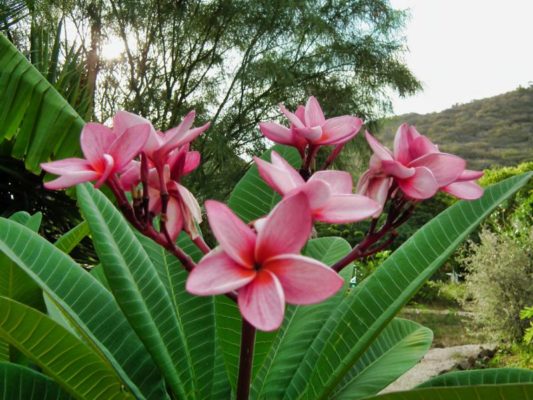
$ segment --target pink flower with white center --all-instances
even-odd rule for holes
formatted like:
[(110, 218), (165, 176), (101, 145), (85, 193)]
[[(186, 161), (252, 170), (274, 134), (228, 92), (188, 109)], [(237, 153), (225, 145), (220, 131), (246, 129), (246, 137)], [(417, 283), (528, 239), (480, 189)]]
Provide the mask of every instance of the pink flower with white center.
[(275, 122), (270, 122), (260, 123), (260, 128), (263, 134), (268, 138), (277, 143), (294, 146), (299, 149), (301, 154), (304, 147), (308, 144), (316, 146), (329, 145), (337, 145), (345, 143), (354, 137), (360, 129), (363, 123), (361, 119), (353, 116), (341, 116), (328, 119), (325, 119), (322, 109), (315, 97), (310, 96), (305, 107), (299, 105), (295, 113), (290, 112), (281, 104), (280, 109), (291, 123), (290, 129)]
[(292, 166), (276, 152), (272, 150), (271, 157), (272, 163), (256, 158), (254, 159), (257, 165), (260, 176), (277, 192), (283, 196), (289, 196), (302, 191), (308, 198), (313, 219), (324, 222), (333, 223), (346, 223), (359, 221), (381, 212), (381, 205), (368, 197), (352, 193), (353, 187), (352, 178), (348, 172), (327, 170), (317, 172), (306, 182)]
[[(392, 152), (376, 140), (370, 133), (366, 132), (366, 138), (374, 153), (371, 160), (370, 175), (375, 178), (381, 176), (381, 183), (384, 187), (383, 178), (392, 177), (404, 194), (409, 198), (416, 200), (422, 200), (432, 197), (441, 187), (445, 187), (458, 179), (465, 169), (466, 163), (462, 158), (450, 154), (439, 152), (437, 147), (426, 137), (421, 135), (411, 126), (404, 124), (398, 129), (394, 142), (394, 152)], [(359, 186), (364, 188), (366, 183), (363, 181)], [(368, 175), (363, 175), (363, 180), (369, 179)]]
[(299, 193), (280, 202), (269, 215), (258, 233), (244, 223), (224, 204), (214, 201), (207, 201), (205, 205), (210, 225), (220, 245), (205, 256), (189, 275), (185, 288), (191, 293), (197, 295), (216, 295), (238, 290), (238, 305), (241, 313), (248, 322), (260, 330), (269, 331), (275, 330), (281, 325), (284, 315), (285, 303), (301, 305), (318, 303), (335, 294), (343, 285), (343, 279), (334, 271), (319, 261), (298, 254), (307, 241), (312, 227), (312, 222), (308, 202), (304, 193)]
[(54, 180), (45, 183), (44, 186), (49, 189), (63, 189), (84, 182), (97, 180), (95, 186), (99, 187), (111, 176), (115, 173), (119, 173), (127, 167), (133, 158), (137, 156), (145, 144), (150, 134), (151, 124), (147, 121), (128, 112), (120, 111), (113, 117), (113, 129), (97, 123), (88, 123), (83, 127), (80, 140), (82, 149), (85, 159), (71, 158), (40, 164), (44, 171), (62, 176)]

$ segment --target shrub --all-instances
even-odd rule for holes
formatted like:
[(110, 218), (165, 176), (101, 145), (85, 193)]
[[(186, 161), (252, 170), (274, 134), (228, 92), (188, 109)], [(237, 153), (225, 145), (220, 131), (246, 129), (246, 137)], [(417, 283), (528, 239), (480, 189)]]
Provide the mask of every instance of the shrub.
[(471, 306), (478, 320), (488, 329), (494, 338), (514, 341), (521, 339), (527, 326), (527, 322), (519, 318), (520, 310), (533, 303), (533, 287), (531, 283), (533, 279), (533, 229), (529, 228), (516, 235), (505, 232), (495, 233), (485, 229), (481, 231), (479, 244), (471, 243), (471, 253), (465, 256), (463, 260), (469, 273), (466, 278), (468, 292), (472, 298)]

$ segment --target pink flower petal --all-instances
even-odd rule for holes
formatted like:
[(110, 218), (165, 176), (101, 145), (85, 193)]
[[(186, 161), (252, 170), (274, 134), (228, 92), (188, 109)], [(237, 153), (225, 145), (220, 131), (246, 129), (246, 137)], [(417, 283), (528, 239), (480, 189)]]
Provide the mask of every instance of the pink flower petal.
[(252, 269), (244, 268), (238, 264), (220, 248), (216, 248), (206, 255), (189, 274), (186, 284), (186, 290), (191, 293), (197, 295), (214, 295), (226, 293), (240, 288), (252, 281), (256, 276), (256, 271)]
[(318, 141), (318, 139), (322, 136), (323, 132), (322, 128), (319, 126), (315, 126), (313, 127), (293, 128), (293, 130), (297, 135), (310, 141)]
[(403, 165), (398, 161), (386, 160), (382, 160), (381, 167), (384, 173), (390, 176), (400, 179), (405, 179), (410, 177), (415, 174), (415, 168), (411, 167), (407, 167)]
[(474, 180), (478, 179), (482, 177), (484, 173), (483, 171), (465, 170), (464, 170), (458, 178), (457, 181), (467, 181)]
[(321, 208), (317, 210), (313, 210), (313, 214), (314, 218), (320, 221), (330, 223), (350, 223), (360, 221), (369, 218), (382, 211), (382, 206), (370, 198), (365, 196), (354, 194), (348, 195), (335, 195), (331, 196), (325, 205)]
[(195, 111), (191, 110), (183, 119), (181, 123), (176, 127), (172, 128), (168, 130), (164, 133), (164, 142), (163, 146), (168, 146), (167, 153), (178, 146), (174, 146), (186, 133), (191, 127), (194, 122), (196, 115)]
[(77, 172), (94, 172), (93, 168), (88, 161), (83, 159), (77, 158), (69, 158), (61, 160), (45, 163), (41, 163), (41, 168), (47, 172), (54, 174), (59, 175), (69, 174)]
[(367, 131), (366, 133), (365, 131), (365, 136), (369, 145), (376, 156), (381, 160), (393, 160), (392, 154), (391, 151), (384, 146)]
[(438, 191), (438, 185), (431, 171), (425, 167), (417, 167), (413, 176), (407, 179), (402, 180), (398, 179), (397, 181), (400, 188), (406, 196), (412, 199), (421, 200), (432, 197)]
[(183, 203), (186, 207), (190, 213), (192, 217), (198, 224), (202, 222), (202, 214), (200, 206), (198, 202), (192, 193), (186, 188), (180, 184), (176, 184), (181, 199)]
[[(293, 127), (300, 128), (301, 128), (305, 127), (304, 123), (303, 114), (301, 118), (295, 114), (287, 110), (283, 104), (279, 104), (280, 109), (281, 111), (286, 117), (289, 120)], [(301, 110), (305, 110), (302, 106)]]
[(321, 302), (338, 292), (343, 286), (343, 279), (334, 271), (319, 261), (304, 256), (303, 255), (282, 255), (268, 260), (263, 266), (263, 268), (274, 274), (280, 282), (284, 292), (286, 303), (301, 305), (312, 304)]
[(409, 166), (416, 167), (426, 167), (431, 170), (440, 188), (441, 187), (447, 185), (455, 181), (461, 174), (464, 171), (466, 164), (465, 160), (457, 156), (445, 153), (430, 153), (418, 158), (410, 163)]
[(170, 237), (175, 242), (183, 228), (184, 222), (183, 215), (181, 211), (179, 202), (176, 198), (171, 196), (168, 201), (167, 208), (167, 218), (166, 227)]
[(319, 180), (315, 180), (313, 181), (309, 181), (301, 186), (301, 192), (305, 193), (309, 202), (310, 209), (313, 210), (322, 208), (329, 200), (331, 196), (331, 190), (329, 185), (325, 181)]
[(285, 302), (282, 286), (277, 278), (272, 273), (267, 270), (260, 270), (257, 274), (254, 280), (239, 290), (238, 299), (239, 308), (243, 316), (250, 324), (263, 331), (271, 331), (277, 329), (283, 321), (284, 314)]
[(283, 166), (274, 165), (254, 156), (254, 160), (257, 166), (259, 174), (264, 181), (277, 192), (282, 195), (284, 195), (289, 192), (300, 186), (304, 183), (303, 179), (298, 175), (300, 180), (296, 180), (294, 175), (287, 169)]
[(308, 100), (305, 107), (305, 125), (309, 127), (320, 126), (324, 124), (325, 118), (322, 110), (320, 105), (315, 97), (311, 96)]
[(363, 123), (362, 119), (351, 116), (339, 116), (327, 120), (322, 127), (323, 131), (323, 134), (318, 143), (323, 145), (330, 144), (338, 144), (344, 142), (348, 138), (354, 137), (360, 129)]
[(351, 175), (347, 171), (326, 170), (322, 170), (324, 171), (319, 171), (313, 174), (309, 180), (309, 182), (316, 180), (321, 180), (328, 183), (330, 187), (332, 194), (351, 194), (353, 189), (353, 184)]
[(125, 111), (118, 111), (113, 118), (113, 131), (117, 137), (125, 133), (127, 129), (137, 125), (149, 125), (154, 134), (156, 130), (153, 128), (151, 123), (146, 119), (142, 117), (132, 113)]
[(186, 175), (190, 173), (196, 169), (199, 165), (201, 160), (201, 156), (199, 152), (197, 151), (190, 151), (186, 153), (184, 166), (183, 169), (183, 175)]
[[(295, 113), (294, 113), (299, 120), (302, 121), (302, 124), (306, 124), (305, 123), (305, 106), (301, 105), (298, 105), (296, 110)], [(305, 125), (301, 125), (303, 126)]]
[(470, 200), (474, 200), (480, 198), (483, 194), (483, 188), (476, 183), (471, 181), (464, 181), (452, 183), (440, 189), (441, 190), (461, 199)]
[[(375, 178), (370, 181), (366, 195), (375, 201), (382, 206), (385, 205), (390, 187), (392, 186), (393, 180), (392, 178)], [(380, 215), (382, 210), (381, 210), (372, 216), (375, 218)]]
[(150, 134), (151, 125), (145, 124), (137, 125), (127, 128), (125, 132), (114, 141), (110, 147), (108, 154), (109, 154), (113, 157), (115, 164), (115, 172), (121, 172), (130, 162), (135, 157), (139, 154), (146, 142)]
[(255, 256), (256, 260), (261, 263), (269, 258), (280, 254), (293, 253), (298, 253), (308, 240), (312, 227), (312, 218), (307, 197), (304, 193), (300, 192), (284, 199), (275, 207), (269, 215), (264, 225), (258, 233)]
[(254, 257), (254, 253), (256, 241), (256, 235), (253, 230), (238, 218), (225, 204), (211, 200), (207, 200), (205, 205), (209, 222), (214, 235), (222, 248), (234, 261), (247, 268), (253, 268), (255, 262)]
[(141, 178), (140, 173), (140, 162), (136, 161), (131, 161), (128, 165), (124, 170), (120, 177), (120, 182), (124, 190), (130, 191), (139, 184)]
[(290, 129), (279, 124), (274, 122), (261, 122), (259, 125), (261, 131), (263, 135), (272, 141), (276, 143), (288, 145), (293, 145), (293, 136)]
[(44, 183), (44, 187), (51, 190), (55, 190), (64, 189), (75, 185), (80, 183), (87, 182), (97, 179), (100, 174), (94, 171), (86, 170), (84, 171), (73, 171), (67, 174), (65, 174), (54, 180)]
[(424, 155), (431, 153), (439, 153), (438, 147), (431, 142), (431, 140), (424, 136), (420, 135), (415, 139), (412, 142), (410, 150), (411, 160), (413, 160)]
[(402, 123), (398, 129), (395, 136), (393, 146), (393, 155), (395, 160), (404, 165), (406, 165), (411, 161), (410, 150), (410, 144), (409, 125), (406, 123)]
[(80, 140), (82, 151), (86, 159), (91, 165), (96, 166), (100, 161), (104, 153), (108, 153), (110, 147), (116, 137), (111, 129), (103, 125), (96, 123), (87, 123), (83, 128), (81, 133)]
[(277, 152), (273, 151), (271, 153), (271, 158), (272, 164), (283, 169), (290, 177), (291, 181), (293, 182), (294, 186), (304, 185), (305, 181), (294, 167), (280, 155)]

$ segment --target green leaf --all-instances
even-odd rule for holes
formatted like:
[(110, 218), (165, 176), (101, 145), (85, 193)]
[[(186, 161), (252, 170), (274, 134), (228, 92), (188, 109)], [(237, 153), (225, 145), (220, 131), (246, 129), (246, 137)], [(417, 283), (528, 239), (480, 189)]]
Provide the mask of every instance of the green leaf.
[(0, 362), (0, 400), (69, 400), (73, 398), (68, 394), (50, 378), (29, 368), (14, 364)]
[(78, 398), (103, 399), (113, 399), (134, 398), (122, 389), (122, 384), (112, 367), (90, 348), (65, 329), (43, 314), (27, 306), (4, 297), (0, 297), (0, 308), (2, 312), (0, 319), (0, 337), (20, 351), (40, 367), (69, 393)]
[(503, 368), (499, 369), (492, 369), (461, 371), (457, 371), (444, 374), (431, 379), (418, 386), (417, 388), (430, 387), (455, 386), (480, 385), (502, 384), (525, 383), (533, 383), (533, 370), (513, 368)]
[(482, 385), (476, 386), (454, 387), (423, 388), (410, 391), (389, 393), (384, 395), (366, 398), (365, 400), (426, 400), (430, 399), (447, 400), (533, 400), (533, 384), (503, 384), (501, 385)]
[(159, 277), (157, 270), (137, 238), (123, 217), (105, 195), (88, 184), (77, 185), (77, 195), (81, 210), (91, 230), (94, 245), (104, 270), (107, 280), (118, 303), (132, 327), (143, 342), (177, 397), (190, 398), (194, 396), (196, 384), (191, 372), (191, 357), (186, 348), (184, 335), (172, 306), (172, 302)]
[[(271, 189), (259, 175), (257, 167), (254, 163), (235, 187), (230, 196), (228, 203), (229, 207), (243, 220), (247, 222), (257, 219), (269, 213), (270, 211), (281, 198), (278, 194)], [(270, 155), (273, 150), (277, 152), (289, 162), (293, 166), (298, 167), (301, 163), (301, 158), (296, 149), (286, 146), (277, 145), (263, 153), (261, 158), (270, 162)]]
[(138, 398), (161, 399), (167, 398), (162, 379), (152, 359), (122, 313), (113, 297), (99, 282), (86, 272), (70, 258), (37, 234), (15, 222), (0, 218), (0, 250), (28, 274), (59, 307), (88, 343), (108, 359), (122, 379)]
[(353, 291), (330, 315), (308, 349), (303, 360), (287, 388), (284, 398), (319, 399), (327, 398), (335, 389), (344, 377), (401, 308), (434, 273), (477, 225), (499, 204), (523, 186), (532, 177), (530, 173), (503, 181), (489, 188), (480, 200), (469, 202), (459, 202), (442, 213), (423, 227), (387, 259), (382, 266)]
[(430, 348), (433, 338), (432, 331), (412, 321), (395, 318), (381, 333), (340, 383), (330, 398), (345, 400), (358, 399), (379, 393), (383, 389), (417, 364)]
[(40, 163), (53, 159), (65, 158), (79, 153), (79, 135), (84, 124), (83, 120), (69, 104), (23, 55), (12, 44), (4, 35), (0, 34), (0, 97), (0, 142), (13, 139), (12, 156), (19, 159), (24, 158), (27, 169), (38, 174), (40, 170)]
[(89, 233), (89, 228), (85, 220), (81, 222), (73, 228), (64, 234), (55, 242), (55, 246), (66, 254), (69, 254)]
[(38, 233), (42, 220), (42, 213), (38, 212), (32, 215), (31, 215), (25, 211), (20, 211), (13, 214), (8, 218), (11, 220), (17, 222), (27, 227), (33, 231)]
[[(201, 399), (209, 398), (212, 389), (214, 370), (213, 366), (215, 362), (215, 339), (214, 306), (213, 297), (195, 296), (189, 294), (184, 287), (188, 274), (177, 259), (169, 253), (161, 246), (140, 234), (136, 234), (138, 239), (152, 261), (172, 303), (173, 311), (177, 318), (183, 337), (183, 341), (187, 354), (190, 354), (191, 372), (196, 383), (196, 396)], [(186, 234), (182, 233), (178, 240), (178, 245), (195, 260), (199, 260), (203, 255)]]

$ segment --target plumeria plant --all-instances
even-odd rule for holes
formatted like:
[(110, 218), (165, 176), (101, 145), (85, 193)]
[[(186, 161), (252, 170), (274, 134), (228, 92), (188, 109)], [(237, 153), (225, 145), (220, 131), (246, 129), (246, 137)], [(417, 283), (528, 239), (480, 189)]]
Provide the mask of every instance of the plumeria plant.
[[(45, 183), (45, 187), (56, 190), (76, 186), (79, 205), (91, 233), (101, 263), (86, 273), (65, 252), (65, 239), (54, 247), (32, 231), (28, 217), (0, 221), (0, 248), (12, 268), (22, 274), (21, 283), (44, 295), (45, 305), (38, 310), (4, 294), (0, 298), (0, 374), (4, 382), (4, 399), (19, 396), (30, 384), (36, 388), (28, 398), (62, 398), (105, 399), (359, 399), (374, 396), (419, 361), (431, 344), (432, 331), (413, 322), (393, 317), (486, 215), (525, 183), (530, 176), (515, 177), (484, 190), (475, 182), (483, 173), (466, 169), (465, 159), (443, 152), (413, 126), (400, 125), (391, 151), (366, 131), (366, 139), (373, 152), (368, 169), (355, 184), (349, 172), (330, 169), (346, 143), (359, 133), (364, 121), (354, 116), (325, 117), (318, 101), (312, 96), (294, 112), (279, 106), (289, 125), (263, 121), (258, 129), (277, 145), (258, 158), (234, 190), (227, 204), (212, 200), (204, 201), (205, 212), (216, 243), (209, 247), (200, 228), (204, 212), (194, 195), (183, 185), (182, 178), (200, 166), (201, 156), (194, 148), (193, 140), (208, 130), (209, 124), (194, 128), (195, 112), (191, 111), (177, 127), (161, 133), (146, 119), (122, 110), (116, 114), (111, 127), (87, 122), (81, 133), (82, 157), (42, 163), (42, 170), (60, 176)], [(533, 398), (533, 372), (524, 370), (507, 369), (450, 373), (433, 379), (413, 391), (379, 396), (384, 399), (476, 398), (501, 399)], [(396, 237), (396, 229), (410, 219), (418, 204), (442, 191), (464, 200), (436, 217), (391, 255), (377, 271), (355, 288), (348, 285), (352, 264), (388, 247)], [(315, 238), (313, 223), (355, 223), (370, 219), (367, 235), (353, 248), (342, 238)], [(38, 370), (13, 363), (10, 348), (16, 348)], [(111, 190), (116, 206), (97, 188), (105, 185)], [(317, 167), (317, 152), (328, 152), (325, 163)], [(67, 233), (69, 239), (79, 232)]]

